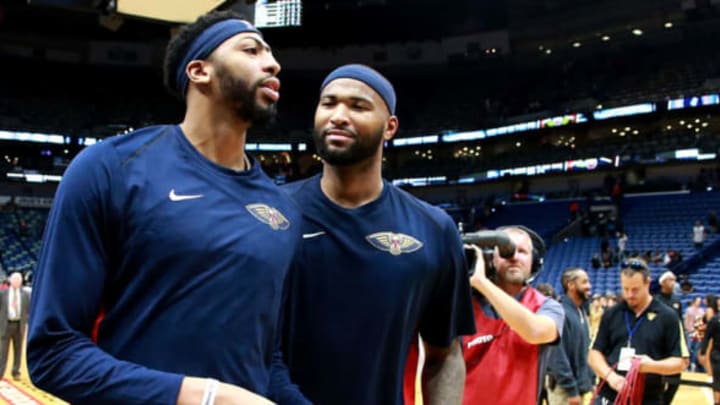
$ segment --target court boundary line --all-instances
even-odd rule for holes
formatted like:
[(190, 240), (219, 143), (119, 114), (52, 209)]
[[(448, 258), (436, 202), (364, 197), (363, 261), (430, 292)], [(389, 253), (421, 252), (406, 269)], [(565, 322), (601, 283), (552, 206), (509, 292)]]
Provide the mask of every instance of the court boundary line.
[[(44, 404), (36, 397), (22, 388), (7, 379), (3, 378), (0, 382), (0, 398), (7, 402), (9, 404), (21, 403), (26, 404), (33, 403), (39, 405)], [(21, 401), (20, 398), (16, 398), (13, 401), (13, 397), (19, 396), (23, 397)], [(6, 395), (10, 393), (10, 396)]]

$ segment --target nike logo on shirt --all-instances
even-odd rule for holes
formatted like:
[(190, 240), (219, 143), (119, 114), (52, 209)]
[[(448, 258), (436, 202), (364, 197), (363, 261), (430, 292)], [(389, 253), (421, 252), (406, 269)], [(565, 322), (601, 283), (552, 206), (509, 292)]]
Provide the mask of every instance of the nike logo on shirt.
[(201, 198), (205, 195), (201, 194), (183, 195), (176, 194), (174, 189), (172, 189), (169, 194), (169, 199), (174, 202)]
[(303, 239), (308, 239), (323, 235), (326, 233), (324, 231), (320, 231), (320, 232), (311, 233), (307, 233), (302, 235)]

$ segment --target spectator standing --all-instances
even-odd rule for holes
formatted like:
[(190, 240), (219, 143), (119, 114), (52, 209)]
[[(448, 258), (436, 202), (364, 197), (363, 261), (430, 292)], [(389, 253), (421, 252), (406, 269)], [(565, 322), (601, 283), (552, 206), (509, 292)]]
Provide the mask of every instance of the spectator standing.
[(703, 247), (705, 238), (706, 236), (706, 232), (700, 220), (696, 220), (695, 224), (692, 231), (692, 240), (695, 247), (699, 249)]
[(697, 367), (697, 355), (701, 340), (696, 327), (698, 321), (702, 322), (702, 319), (705, 312), (701, 305), (702, 301), (702, 297), (695, 297), (693, 300), (691, 305), (686, 309), (684, 318), (686, 334), (690, 337), (688, 338), (690, 353), (690, 371), (695, 371)]

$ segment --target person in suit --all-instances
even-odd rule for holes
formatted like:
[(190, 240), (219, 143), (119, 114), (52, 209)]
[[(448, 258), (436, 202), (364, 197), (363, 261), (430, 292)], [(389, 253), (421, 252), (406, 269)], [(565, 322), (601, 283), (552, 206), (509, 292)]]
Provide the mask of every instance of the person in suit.
[(12, 375), (15, 380), (20, 380), (20, 362), (26, 325), (27, 325), (30, 296), (29, 292), (22, 288), (23, 278), (19, 272), (13, 272), (9, 277), (9, 288), (0, 291), (0, 378), (4, 375), (7, 364), (9, 343), (12, 339), (13, 349), (13, 358)]

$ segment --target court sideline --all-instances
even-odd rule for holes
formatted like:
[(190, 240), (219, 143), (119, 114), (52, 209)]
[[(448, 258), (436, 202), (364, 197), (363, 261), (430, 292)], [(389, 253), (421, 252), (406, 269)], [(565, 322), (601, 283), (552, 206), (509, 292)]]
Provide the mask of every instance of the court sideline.
[[(15, 405), (21, 404), (25, 405), (42, 404), (68, 404), (34, 387), (29, 380), (26, 366), (24, 352), (22, 359), (22, 375), (20, 381), (14, 381), (10, 374), (10, 369), (8, 366), (4, 378), (0, 383), (0, 405), (8, 404)], [(672, 405), (712, 405), (712, 392), (710, 388), (693, 386), (682, 384)], [(704, 374), (696, 373), (683, 373), (682, 379), (696, 381), (709, 381), (710, 377)], [(10, 350), (8, 358), (12, 359), (12, 347)]]

